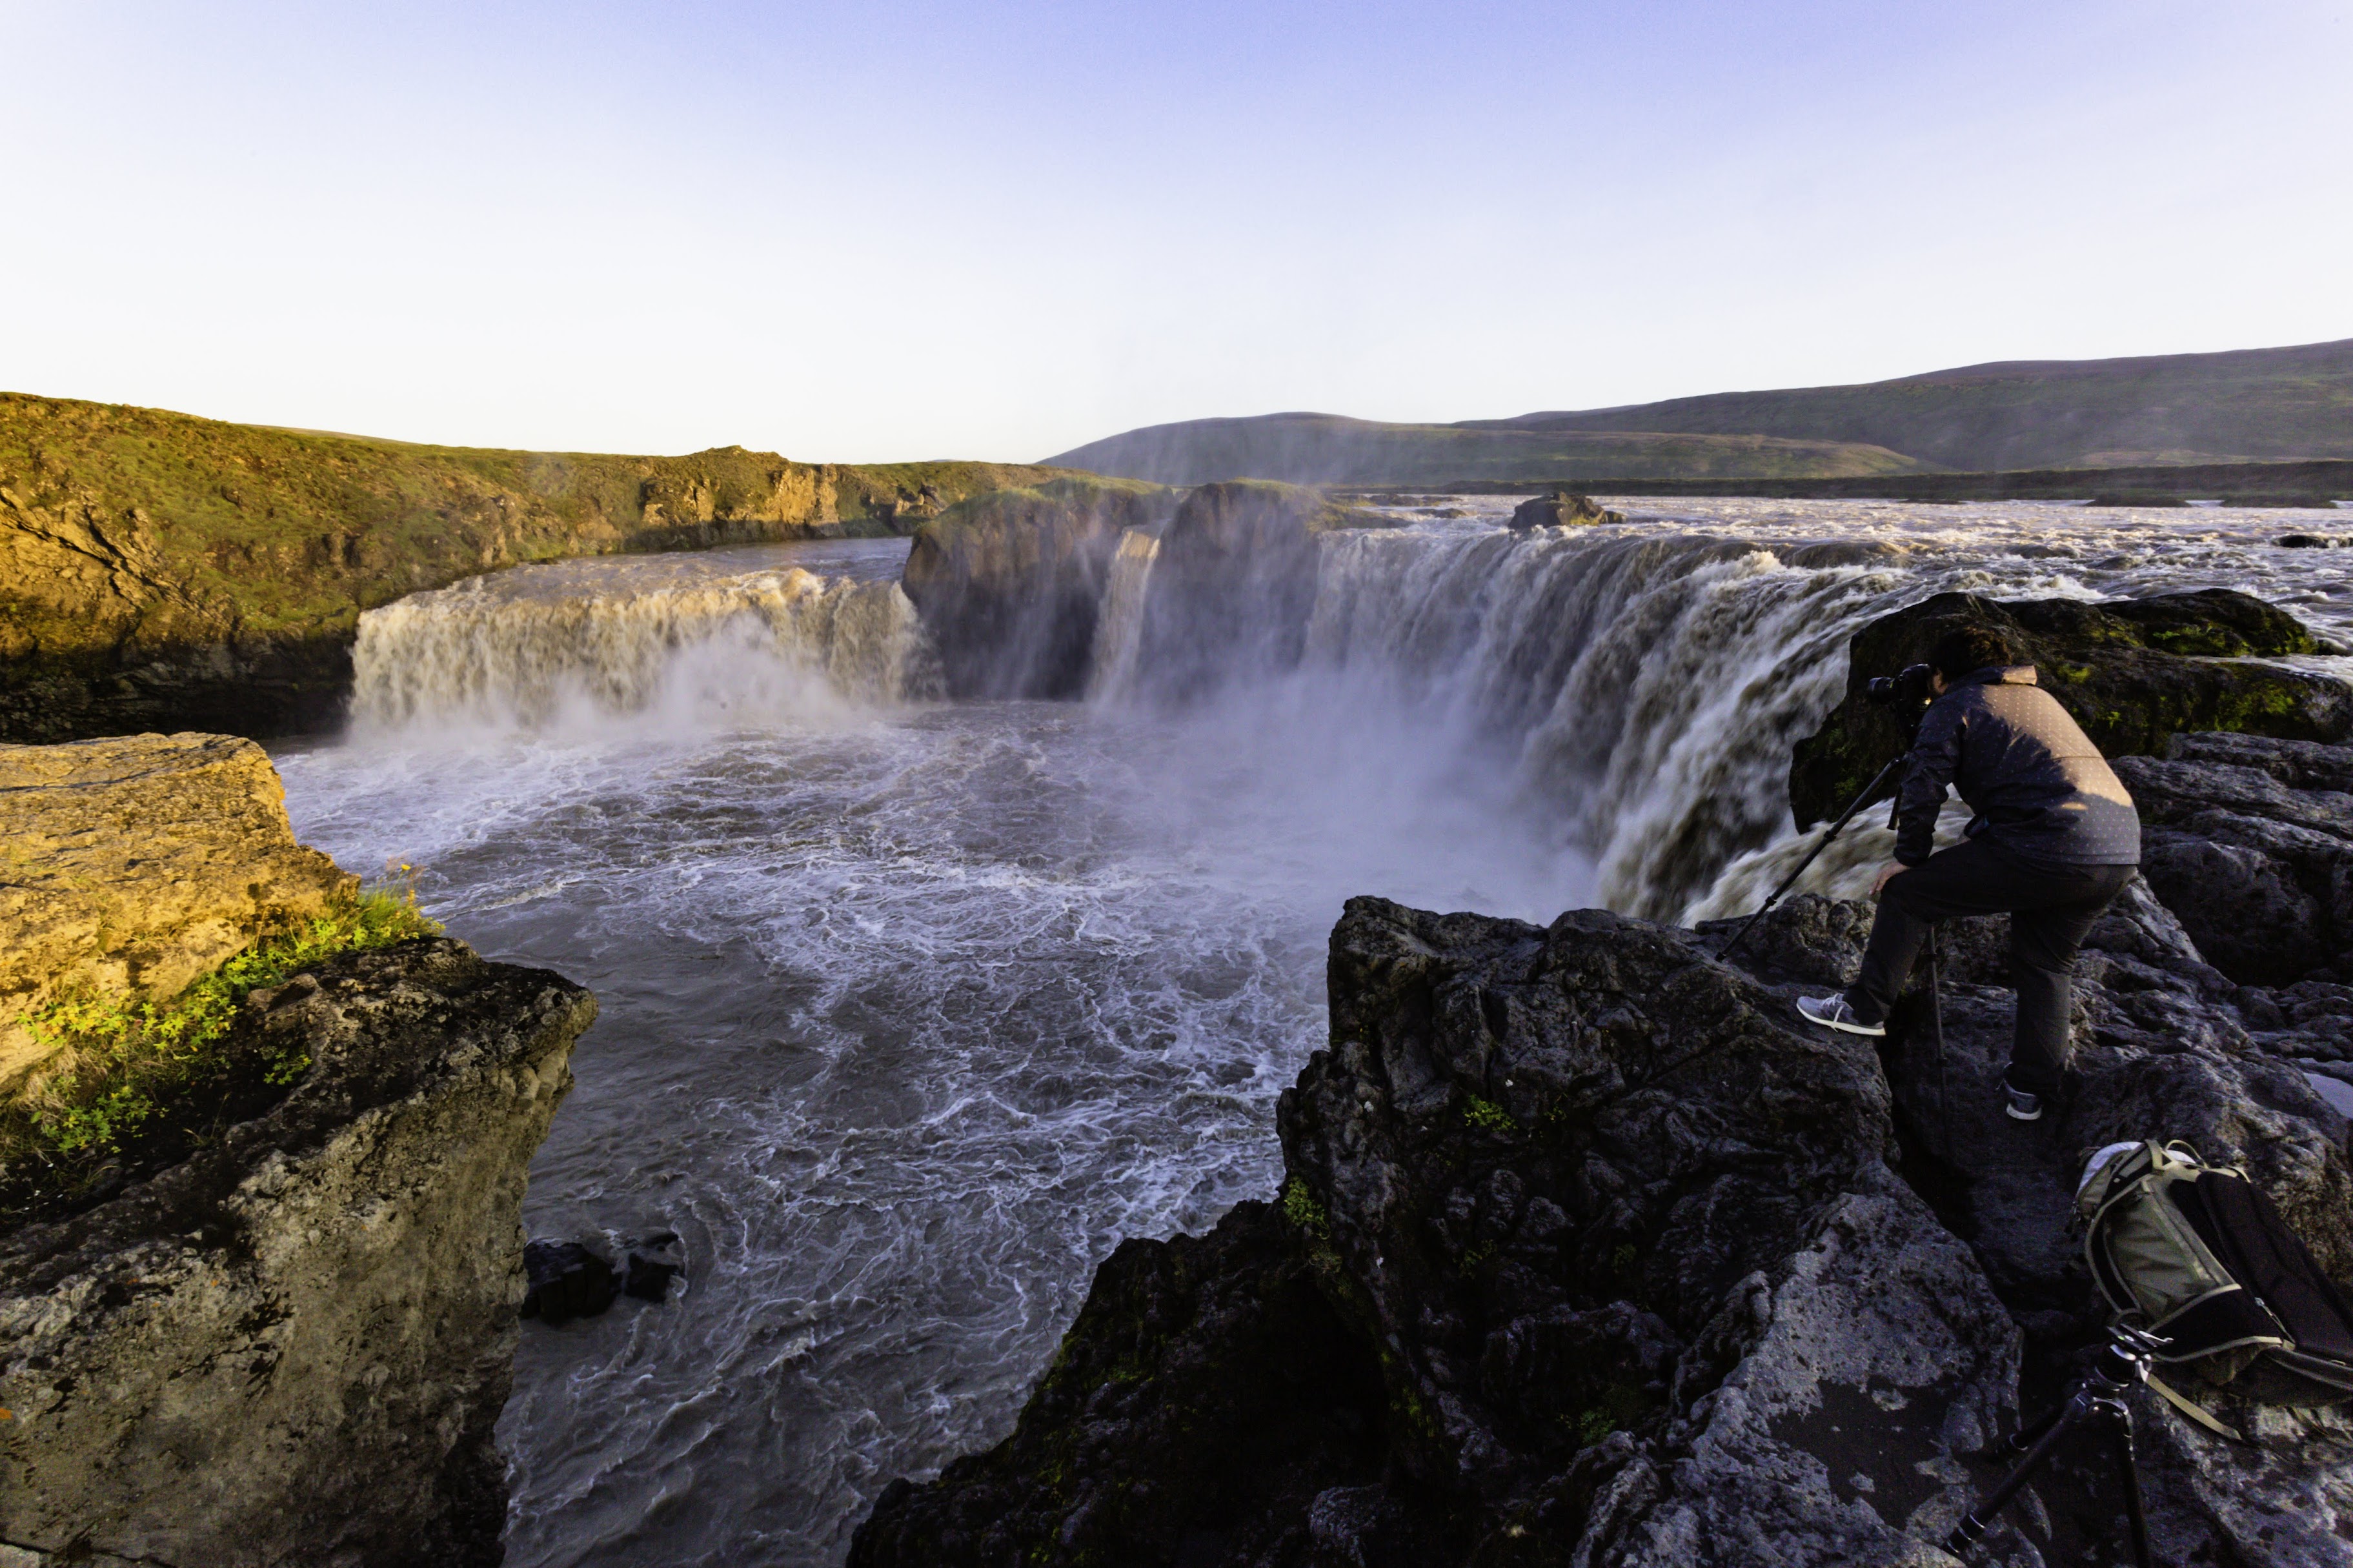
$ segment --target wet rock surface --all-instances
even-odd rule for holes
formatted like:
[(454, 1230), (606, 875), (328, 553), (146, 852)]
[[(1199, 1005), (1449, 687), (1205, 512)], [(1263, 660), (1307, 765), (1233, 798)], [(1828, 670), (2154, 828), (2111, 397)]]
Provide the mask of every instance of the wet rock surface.
[(1588, 497), (1556, 489), (1552, 494), (1521, 502), (1514, 510), (1508, 524), (1514, 531), (1525, 531), (1542, 526), (1572, 526), (1605, 522), (1624, 522), (1624, 514), (1600, 507)]
[(1025, 489), (992, 491), (955, 505), (917, 529), (902, 584), (920, 613), (941, 658), (947, 691), (955, 698), (1074, 698), (1083, 691), (1103, 593), (1124, 533), (1164, 524), (1176, 504), (1176, 493), (1133, 481), (1072, 478)]
[(1187, 492), (1164, 533), (1145, 598), (1137, 668), (1145, 689), (1158, 696), (1183, 699), (1204, 695), (1238, 678), (1279, 675), (1300, 664), (1317, 592), (1320, 536), (1336, 529), (1396, 527), (1401, 519), (1336, 500), (1320, 489), (1258, 480), (1202, 485)]
[(549, 973), (486, 963), (459, 942), (438, 939), (338, 959), (246, 1000), (236, 1026), (296, 1040), (314, 1065), (275, 1110), (228, 1129), (215, 1145), (81, 1213), (0, 1237), (0, 1540), (37, 1563), (123, 1560), (172, 1564), (498, 1563), (507, 1488), (492, 1428), (509, 1391), (522, 1281), (520, 1207), (527, 1165), (569, 1083), (568, 1051), (596, 1010), (587, 993)]
[[(2089, 1152), (2124, 1139), (2185, 1139), (2211, 1161), (2243, 1163), (2334, 1278), (2353, 1280), (2353, 1184), (2346, 1121), (2315, 1087), (2312, 1033), (2277, 1026), (2298, 998), (2242, 982), (2206, 956), (2157, 878), (2131, 884), (2091, 933), (2079, 970), (2069, 1089), (2040, 1123), (2010, 1121), (1996, 1090), (2013, 1026), (2003, 918), (1947, 923), (1933, 994), (1924, 967), (1877, 1042), (1801, 1025), (1792, 1003), (1850, 978), (1872, 923), (1869, 905), (1800, 895), (1767, 915), (1728, 966), (1729, 921), (1690, 932), (1585, 910), (1545, 927), (1354, 900), (1332, 939), (1332, 1037), (1281, 1104), (1286, 1183), (1278, 1206), (1242, 1205), (1207, 1238), (1127, 1244), (1113, 1259), (1012, 1440), (925, 1485), (894, 1484), (859, 1536), (852, 1563), (1558, 1564), (1951, 1563), (1938, 1544), (1962, 1510), (2007, 1469), (1992, 1443), (2063, 1397), (2104, 1339), (2107, 1313), (2085, 1269), (2072, 1194)], [(2132, 1395), (2158, 1563), (2353, 1565), (2353, 1415), (2213, 1399), (2253, 1445), (2232, 1447), (2140, 1390)], [(1290, 1398), (1335, 1409), (1356, 1387), (1362, 1446), (1299, 1444), (1251, 1490), (1210, 1463), (1234, 1447), (1240, 1400), (1266, 1395), (1269, 1340), (1192, 1302), (1283, 1301), (1323, 1368)], [(2195, 735), (2149, 764), (2190, 809), (2287, 823), (2353, 770), (2353, 748)], [(1971, 1562), (2050, 1564), (2121, 1561), (2124, 1502), (2104, 1447), (2071, 1448), (2009, 1511)], [(1146, 1527), (1124, 1500), (1186, 1477)]]
[(2353, 734), (2353, 688), (2330, 677), (2260, 661), (2320, 650), (2312, 634), (2290, 615), (2248, 595), (2216, 589), (2094, 604), (2076, 600), (1994, 601), (1959, 593), (1938, 595), (1873, 622), (1852, 639), (1847, 693), (1816, 734), (1798, 743), (1789, 773), (1790, 805), (1799, 824), (1830, 820), (1909, 743), (1894, 710), (1867, 700), (1865, 682), (1924, 659), (1943, 632), (1967, 621), (2000, 626), (2040, 680), (2108, 757), (2158, 754), (2174, 735), (2216, 731), (2319, 742), (2339, 742)]
[(2315, 1035), (2313, 1054), (2343, 1054), (2345, 1003), (2353, 994), (2337, 984), (2339, 969), (2353, 958), (2353, 747), (2227, 734), (2176, 736), (2162, 758), (2122, 757), (2116, 765), (2144, 819), (2144, 871), (2159, 896), (2177, 910), (2205, 957), (2237, 983), (2285, 990), (2270, 1003), (2286, 1029), (2303, 1024)]
[[(1236, 1563), (1922, 1561), (1915, 1534), (1949, 1526), (1968, 1500), (1967, 1456), (2010, 1420), (2020, 1333), (1968, 1252), (1885, 1163), (1895, 1135), (1885, 1080), (1861, 1043), (1801, 1029), (1760, 983), (1715, 963), (1687, 934), (1586, 910), (1545, 928), (1356, 900), (1333, 937), (1334, 1048), (1314, 1058), (1281, 1110), (1288, 1179), (1281, 1214), (1247, 1205), (1204, 1241), (1165, 1244), (1211, 1258), (1243, 1258), (1242, 1232), (1265, 1237), (1221, 1289), (1262, 1295), (1269, 1281), (1308, 1279), (1345, 1366), (1321, 1384), (1377, 1387), (1377, 1463), (1324, 1467), (1263, 1498), (1213, 1492), (1225, 1526), (1193, 1542), (1123, 1535), (1082, 1552), (1055, 1506), (1082, 1481), (1112, 1487), (1198, 1464), (1187, 1436), (1123, 1428), (1074, 1473), (1039, 1458), (1091, 1405), (1176, 1363), (1149, 1348), (1124, 1381), (1107, 1371), (1099, 1287), (1015, 1439), (924, 1488), (894, 1487), (860, 1535), (852, 1563), (1103, 1562)], [(1218, 1379), (1226, 1353), (1200, 1324), (1183, 1361)], [(1004, 1521), (987, 1541), (952, 1535), (944, 1521), (980, 1513)]]

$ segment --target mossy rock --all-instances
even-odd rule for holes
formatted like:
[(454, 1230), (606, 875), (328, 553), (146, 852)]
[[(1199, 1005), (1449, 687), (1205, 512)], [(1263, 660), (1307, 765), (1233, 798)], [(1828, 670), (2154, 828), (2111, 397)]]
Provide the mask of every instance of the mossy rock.
[(2157, 754), (2176, 733), (2222, 731), (2331, 742), (2353, 734), (2353, 688), (2328, 677), (2256, 661), (2322, 651), (2313, 634), (2292, 616), (2246, 594), (2216, 589), (2100, 604), (2071, 600), (1997, 602), (1957, 592), (1940, 595), (1873, 621), (1851, 640), (1847, 693), (1816, 734), (1797, 744), (1788, 780), (1792, 814), (1800, 825), (1831, 819), (1906, 746), (1906, 735), (1895, 711), (1867, 700), (1867, 680), (1923, 660), (1944, 632), (1971, 621), (1998, 626), (2037, 670), (2040, 681), (2107, 754)]

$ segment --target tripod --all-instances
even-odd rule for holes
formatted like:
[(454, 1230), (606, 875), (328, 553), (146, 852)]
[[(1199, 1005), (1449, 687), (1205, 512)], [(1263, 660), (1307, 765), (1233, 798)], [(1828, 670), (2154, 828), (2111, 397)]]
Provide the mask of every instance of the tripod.
[(2143, 1331), (2117, 1324), (2095, 1367), (2076, 1383), (2062, 1405), (2002, 1444), (2000, 1452), (2027, 1456), (1976, 1508), (1963, 1517), (1945, 1543), (1946, 1550), (1960, 1556), (1989, 1530), (1998, 1514), (2050, 1459), (2075, 1427), (2094, 1420), (2106, 1428), (2114, 1458), (2124, 1480), (2130, 1542), (2137, 1568), (2152, 1568), (2144, 1500), (2137, 1466), (2130, 1409), (2122, 1396), (2136, 1384), (2147, 1381), (2153, 1352), (2166, 1342)]
[(1728, 962), (1733, 952), (1740, 947), (1753, 927), (1773, 907), (1835, 839), (1862, 807), (1871, 799), (1906, 760), (1907, 752), (1888, 763), (1879, 774), (1854, 797), (1800, 862), (1785, 877), (1718, 954), (1719, 959)]

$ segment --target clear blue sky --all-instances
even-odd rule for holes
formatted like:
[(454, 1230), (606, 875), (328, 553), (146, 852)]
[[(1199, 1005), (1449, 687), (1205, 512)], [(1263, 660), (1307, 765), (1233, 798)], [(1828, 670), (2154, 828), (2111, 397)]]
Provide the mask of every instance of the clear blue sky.
[(1445, 420), (1749, 387), (1863, 380), (1982, 360), (2200, 351), (2353, 336), (2353, 2), (1383, 4), (273, 5), (0, 0), (7, 125), (0, 269), (0, 386), (432, 441), (668, 452), (730, 442), (839, 461), (961, 455), (1030, 459), (1139, 423), (1295, 408)]

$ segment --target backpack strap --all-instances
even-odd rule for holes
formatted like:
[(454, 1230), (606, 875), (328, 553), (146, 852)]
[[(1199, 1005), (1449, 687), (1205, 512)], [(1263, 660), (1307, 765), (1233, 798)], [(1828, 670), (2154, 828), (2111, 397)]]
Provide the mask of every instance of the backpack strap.
[(2252, 1447), (2261, 1447), (2222, 1422), (2201, 1405), (2190, 1400), (2154, 1375), (2145, 1378), (2147, 1386), (2183, 1414), (2207, 1429), (2236, 1445)]

